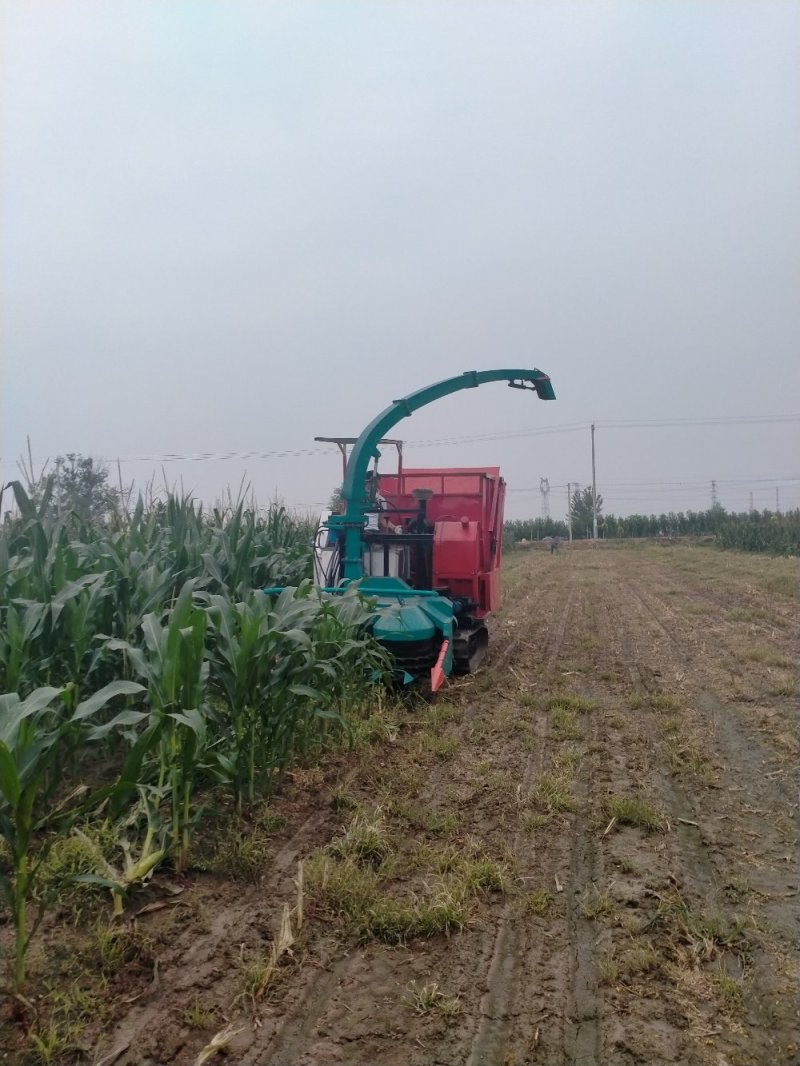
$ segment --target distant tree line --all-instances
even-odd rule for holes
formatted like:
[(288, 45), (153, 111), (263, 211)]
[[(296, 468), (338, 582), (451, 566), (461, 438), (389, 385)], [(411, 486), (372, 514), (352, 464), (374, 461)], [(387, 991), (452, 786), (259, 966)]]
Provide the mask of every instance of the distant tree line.
[(800, 508), (783, 513), (777, 513), (768, 511), (747, 513), (727, 516), (727, 520), (723, 522), (717, 535), (717, 542), (721, 547), (783, 555), (800, 555)]
[[(653, 537), (715, 536), (717, 545), (726, 548), (786, 555), (800, 554), (800, 510), (779, 513), (767, 511), (734, 513), (717, 506), (704, 511), (673, 512), (656, 515), (635, 514), (626, 516), (598, 514), (598, 536), (605, 539)], [(531, 541), (552, 537), (568, 538), (568, 528), (565, 520), (535, 519), (507, 521), (504, 526), (504, 542), (508, 548), (524, 540)], [(588, 515), (582, 511), (578, 514), (573, 511), (573, 539), (591, 539), (592, 529), (591, 508)]]

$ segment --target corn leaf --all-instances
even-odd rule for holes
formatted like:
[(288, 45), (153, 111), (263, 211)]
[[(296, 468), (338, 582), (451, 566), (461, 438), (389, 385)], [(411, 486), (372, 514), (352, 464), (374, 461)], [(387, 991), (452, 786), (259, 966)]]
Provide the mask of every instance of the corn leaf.
[(142, 685), (135, 682), (123, 680), (117, 680), (109, 683), (86, 700), (80, 703), (74, 713), (71, 720), (74, 723), (90, 717), (107, 704), (110, 700), (119, 695), (133, 695), (145, 691)]

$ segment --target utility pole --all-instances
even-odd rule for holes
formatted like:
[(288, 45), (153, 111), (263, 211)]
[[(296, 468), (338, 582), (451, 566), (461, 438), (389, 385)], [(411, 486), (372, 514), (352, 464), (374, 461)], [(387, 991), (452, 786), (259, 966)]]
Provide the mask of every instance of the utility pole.
[(716, 480), (711, 480), (711, 507), (714, 508), (718, 506), (719, 502), (718, 498), (717, 485)]
[(571, 507), (571, 483), (568, 483), (567, 488), (567, 504), (568, 502), (567, 516), (568, 534), (570, 544), (573, 539), (573, 537)]
[(780, 514), (779, 486), (776, 486), (775, 490), (776, 500), (776, 513)]
[(542, 497), (541, 515), (543, 520), (547, 520), (550, 516), (549, 501), (549, 492), (550, 490), (549, 479), (542, 477), (540, 480), (540, 490)]
[(754, 511), (754, 502), (753, 493), (754, 492), (750, 491), (749, 496), (749, 509), (751, 513)]
[(591, 430), (592, 454), (592, 529), (593, 540), (597, 540), (597, 502), (596, 483), (595, 460), (595, 424), (591, 423)]

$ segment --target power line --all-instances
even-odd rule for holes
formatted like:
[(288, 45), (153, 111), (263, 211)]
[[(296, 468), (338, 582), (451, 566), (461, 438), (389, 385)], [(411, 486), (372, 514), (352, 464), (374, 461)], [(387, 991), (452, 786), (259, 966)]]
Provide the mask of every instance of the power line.
[[(645, 481), (627, 482), (602, 482), (601, 488), (605, 494), (619, 495), (615, 490), (621, 488), (657, 488), (659, 494), (705, 493), (708, 491), (709, 479), (694, 481), (661, 481), (650, 479)], [(771, 487), (778, 483), (800, 483), (800, 477), (790, 477), (778, 476), (772, 477), (723, 479), (716, 479), (716, 485), (734, 487), (756, 485), (764, 486), (754, 491), (772, 491)], [(541, 490), (535, 486), (522, 486), (518, 487), (509, 487), (508, 492), (536, 494)], [(556, 484), (551, 482), (550, 488), (557, 490), (567, 489), (567, 483)]]
[[(790, 423), (800, 421), (800, 415), (771, 415), (769, 416), (720, 416), (701, 419), (668, 419), (596, 421), (595, 426), (599, 429), (668, 428), (694, 426), (749, 425)], [(591, 422), (579, 422), (535, 429), (530, 429), (463, 437), (408, 441), (406, 447), (428, 447), (524, 438), (533, 436), (584, 431), (590, 429)]]
[[(152, 463), (237, 461), (259, 459), (282, 459), (330, 454), (330, 449), (305, 447), (268, 450), (255, 450), (240, 452), (168, 453), (152, 456), (98, 456), (98, 461), (105, 463)], [(767, 415), (763, 416), (719, 416), (700, 419), (656, 419), (599, 421), (594, 424), (599, 429), (665, 428), (695, 426), (752, 425), (800, 422), (800, 415)], [(578, 432), (590, 429), (591, 422), (577, 422), (554, 426), (469, 436), (407, 441), (406, 448), (434, 447), (517, 439), (543, 435)], [(17, 465), (13, 459), (0, 462), (3, 467)], [(43, 462), (48, 460), (37, 457), (35, 462)]]

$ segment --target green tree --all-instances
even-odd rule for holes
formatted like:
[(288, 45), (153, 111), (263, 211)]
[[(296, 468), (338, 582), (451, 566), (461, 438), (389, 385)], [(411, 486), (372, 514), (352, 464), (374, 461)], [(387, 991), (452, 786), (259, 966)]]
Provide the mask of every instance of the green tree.
[[(587, 487), (575, 493), (572, 497), (570, 511), (574, 530), (576, 535), (580, 536), (585, 528), (591, 528), (593, 515), (592, 487)], [(599, 521), (603, 504), (602, 495), (597, 493), (597, 513)]]
[(107, 518), (119, 505), (119, 490), (108, 485), (109, 470), (101, 464), (97, 463), (93, 458), (74, 453), (56, 458), (53, 486), (52, 508), (59, 513), (74, 512), (83, 520)]
[(333, 490), (328, 501), (328, 509), (333, 513), (339, 513), (342, 508), (344, 500), (342, 492), (343, 486), (339, 486)]

